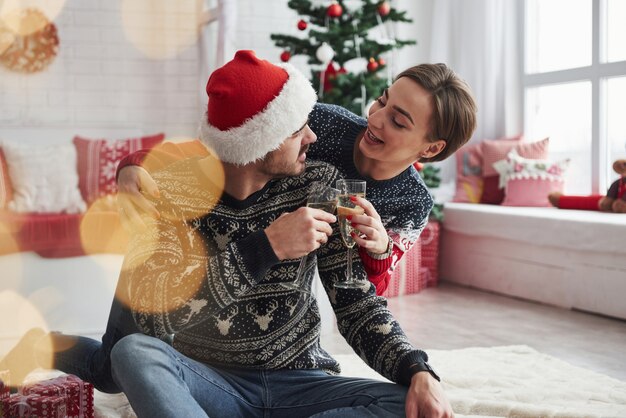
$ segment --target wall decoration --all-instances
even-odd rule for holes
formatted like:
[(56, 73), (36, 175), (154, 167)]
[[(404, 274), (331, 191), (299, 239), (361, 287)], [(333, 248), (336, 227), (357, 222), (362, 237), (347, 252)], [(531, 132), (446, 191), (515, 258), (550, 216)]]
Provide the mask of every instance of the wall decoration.
[[(50, 22), (56, 21), (62, 12), (67, 0), (0, 0), (0, 20), (13, 34), (25, 36), (41, 30)], [(28, 9), (35, 9), (41, 12), (41, 14), (28, 13)]]
[(12, 45), (15, 40), (15, 36), (12, 31), (2, 24), (2, 21), (0, 21), (0, 56)]
[[(56, 27), (52, 22), (48, 22), (42, 29), (27, 35), (14, 34), (14, 40), (0, 56), (0, 63), (13, 71), (29, 73), (38, 72), (44, 70), (54, 59), (58, 53), (59, 44), (59, 40)], [(22, 11), (22, 18), (24, 22), (40, 21), (42, 19), (47, 19), (45, 15), (40, 11), (36, 9), (26, 9)]]

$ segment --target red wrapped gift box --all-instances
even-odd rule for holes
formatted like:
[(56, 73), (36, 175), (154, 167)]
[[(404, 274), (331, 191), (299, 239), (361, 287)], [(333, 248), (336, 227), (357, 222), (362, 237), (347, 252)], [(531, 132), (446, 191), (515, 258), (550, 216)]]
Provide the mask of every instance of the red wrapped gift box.
[(392, 297), (406, 294), (417, 293), (423, 289), (429, 287), (436, 286), (438, 279), (438, 262), (439, 244), (440, 226), (439, 222), (433, 221), (428, 222), (428, 223), (417, 241), (410, 250), (405, 253), (395, 267), (388, 287), (383, 296), (388, 297)]
[(83, 381), (78, 377), (71, 375), (65, 375), (59, 377), (26, 385), (21, 391), (25, 394), (37, 394), (43, 396), (62, 396), (66, 397), (67, 403), (67, 418), (93, 418), (94, 414), (94, 389), (92, 384)]
[(21, 394), (14, 394), (9, 398), (8, 407), (8, 413), (6, 416), (12, 418), (29, 418), (33, 417), (42, 418), (67, 418), (66, 402), (66, 398), (62, 396), (44, 396), (37, 394), (31, 394), (27, 395)]
[(7, 369), (3, 371), (0, 371), (0, 417), (3, 417), (7, 415), (6, 411), (8, 411), (8, 403), (10, 395), (10, 373)]

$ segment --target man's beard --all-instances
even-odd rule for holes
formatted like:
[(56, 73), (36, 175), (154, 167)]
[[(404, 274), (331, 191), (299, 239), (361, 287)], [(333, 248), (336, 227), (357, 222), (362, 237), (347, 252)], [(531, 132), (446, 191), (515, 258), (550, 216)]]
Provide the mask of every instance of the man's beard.
[[(303, 164), (298, 161), (285, 161), (283, 156), (276, 150), (268, 155), (261, 167), (262, 172), (274, 178), (280, 178), (292, 176), (298, 176), (304, 172), (306, 164)], [(310, 148), (308, 144), (301, 148), (298, 154), (298, 158)]]

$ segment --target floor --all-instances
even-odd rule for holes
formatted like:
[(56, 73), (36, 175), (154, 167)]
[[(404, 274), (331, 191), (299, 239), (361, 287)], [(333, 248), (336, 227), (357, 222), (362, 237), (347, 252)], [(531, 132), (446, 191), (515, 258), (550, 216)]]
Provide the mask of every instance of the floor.
[[(451, 284), (442, 283), (436, 288), (427, 289), (417, 294), (389, 299), (389, 307), (415, 346), (424, 349), (453, 349), (478, 346), (527, 345), (541, 352), (559, 358), (572, 364), (592, 370), (626, 381), (626, 321), (618, 320), (539, 304), (488, 293)], [(332, 353), (350, 353), (351, 349), (336, 332), (322, 337), (322, 346)]]

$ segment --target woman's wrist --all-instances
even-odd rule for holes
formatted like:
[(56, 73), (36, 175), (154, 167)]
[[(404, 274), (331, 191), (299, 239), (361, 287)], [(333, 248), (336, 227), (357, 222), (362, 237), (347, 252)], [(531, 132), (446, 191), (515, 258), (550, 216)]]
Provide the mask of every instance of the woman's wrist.
[(386, 248), (385, 252), (381, 253), (375, 253), (368, 250), (367, 249), (367, 254), (374, 259), (379, 260), (387, 259), (387, 258), (391, 256), (393, 248), (393, 242), (391, 238), (392, 237), (387, 236), (388, 240), (387, 248)]

